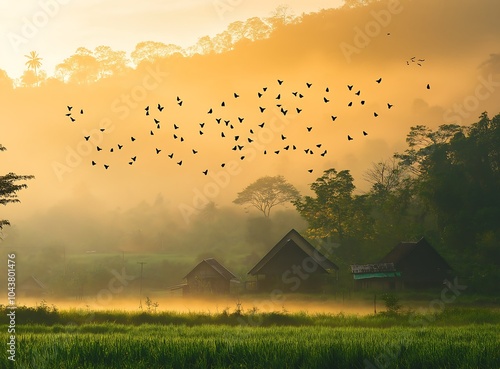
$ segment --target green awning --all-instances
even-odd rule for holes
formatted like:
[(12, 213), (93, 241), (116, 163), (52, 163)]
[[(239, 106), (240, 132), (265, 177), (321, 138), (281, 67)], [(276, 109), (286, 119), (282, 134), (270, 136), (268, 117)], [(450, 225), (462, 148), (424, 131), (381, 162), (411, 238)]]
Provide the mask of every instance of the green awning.
[(354, 274), (354, 279), (356, 280), (372, 278), (379, 278), (396, 277), (400, 277), (402, 273), (398, 272), (379, 272), (375, 273), (368, 273), (358, 274)]

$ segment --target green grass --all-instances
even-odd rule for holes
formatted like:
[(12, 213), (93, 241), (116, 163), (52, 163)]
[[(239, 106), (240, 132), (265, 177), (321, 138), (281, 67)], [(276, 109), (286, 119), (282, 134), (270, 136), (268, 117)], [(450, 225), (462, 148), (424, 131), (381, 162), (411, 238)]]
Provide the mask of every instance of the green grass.
[[(266, 327), (205, 325), (190, 327), (183, 325), (120, 325), (107, 323), (76, 326), (78, 327), (27, 325), (17, 334), (17, 348), (16, 366), (24, 368), (94, 369), (107, 368), (139, 369), (164, 368), (186, 369), (205, 368), (370, 368), (500, 368), (498, 350), (500, 343), (500, 334), (496, 325), (474, 325), (458, 327), (431, 327), (419, 328), (405, 327), (379, 328), (304, 326), (298, 327), (282, 326)], [(4, 359), (0, 368), (9, 367)], [(2, 338), (5, 342), (8, 334), (2, 333)]]

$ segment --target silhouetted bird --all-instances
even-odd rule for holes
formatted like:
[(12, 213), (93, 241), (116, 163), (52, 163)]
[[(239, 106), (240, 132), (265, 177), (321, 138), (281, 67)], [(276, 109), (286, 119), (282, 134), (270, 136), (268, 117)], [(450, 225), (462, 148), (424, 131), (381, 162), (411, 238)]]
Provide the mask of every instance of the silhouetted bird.
[(337, 118), (337, 116), (331, 116), (332, 121), (335, 121)]
[(265, 122), (262, 123), (257, 125), (261, 128), (263, 128), (265, 124)]
[(282, 134), (281, 135), (281, 139), (284, 140), (287, 138)]
[(330, 101), (330, 100), (325, 97), (323, 97), (324, 102), (327, 103)]
[(193, 154), (197, 154), (199, 152), (196, 150), (192, 149)]
[(72, 117), (70, 117), (70, 120), (73, 122), (75, 122), (75, 119)]
[(106, 130), (104, 128), (100, 128), (100, 131), (103, 132)]
[(282, 114), (285, 116), (287, 114), (288, 110), (285, 110), (282, 108), (280, 109)]
[(70, 110), (74, 107), (70, 106), (67, 106), (68, 111), (72, 111)]
[(208, 114), (212, 114), (213, 110), (211, 107), (207, 113)]
[(351, 90), (352, 90), (353, 86), (354, 85), (347, 85), (348, 89)]
[(296, 108), (297, 113), (300, 113), (302, 110), (303, 109)]
[(288, 145), (284, 147), (284, 150), (289, 150), (289, 145)]
[(112, 148), (110, 148), (110, 152), (114, 152), (114, 149)]
[(93, 161), (91, 162), (94, 167), (96, 164), (96, 163), (97, 162)]
[(309, 169), (308, 172), (311, 173), (313, 172), (313, 169)]
[(206, 175), (208, 174), (208, 170), (207, 168), (204, 172), (203, 170), (203, 174)]
[(350, 108), (352, 106), (352, 102), (349, 102), (348, 105)]
[(221, 107), (225, 107), (225, 102), (223, 101), (222, 100)]
[(264, 107), (259, 107), (261, 113), (264, 112), (266, 108)]
[(205, 134), (203, 132), (203, 131), (200, 130), (199, 133), (201, 135)]
[(221, 122), (221, 118), (216, 118), (217, 123), (220, 124)]
[(307, 89), (308, 87), (309, 89), (312, 85), (312, 83), (308, 83), (306, 82)]
[(170, 153), (172, 154), (168, 154), (167, 156), (172, 159), (174, 155), (174, 153)]
[(163, 107), (158, 103), (157, 107), (160, 112), (163, 112), (161, 111), (165, 108)]
[(349, 141), (354, 139), (349, 135), (347, 137)]
[(281, 151), (277, 150), (276, 149), (275, 154), (279, 154), (279, 152)]
[(295, 96), (297, 96), (297, 93), (299, 92), (293, 92), (291, 93)]
[(221, 137), (224, 138), (225, 136), (224, 132), (221, 132)]
[(429, 89), (430, 89), (430, 84), (427, 84), (426, 88)]
[(382, 77), (381, 77), (375, 81), (378, 83), (381, 83), (382, 79)]
[(366, 104), (365, 103), (364, 99), (363, 101), (362, 99), (360, 103), (362, 104), (360, 105), (362, 105)]
[(161, 149), (156, 148), (156, 154), (159, 154), (161, 151)]
[(279, 85), (282, 85), (283, 81), (284, 80), (280, 80), (278, 79), (277, 81)]
[(182, 161), (177, 162), (178, 165), (181, 166), (182, 165)]
[(327, 92), (329, 92), (329, 88), (327, 86), (325, 90)]
[(358, 96), (360, 95), (360, 90), (359, 90), (354, 94)]
[(234, 137), (235, 141), (238, 141), (239, 137), (238, 135)]
[(281, 96), (279, 93), (276, 97), (276, 99), (278, 99), (279, 100)]
[(374, 117), (378, 117), (378, 115), (375, 111), (374, 113)]
[(136, 140), (132, 135), (131, 140), (132, 142)]
[(136, 161), (136, 156), (132, 157), (131, 156), (132, 161), (136, 162), (134, 161)]
[(363, 135), (365, 136), (368, 135), (367, 132), (363, 131)]
[(232, 94), (234, 95), (234, 98), (238, 98), (240, 96), (236, 93)]
[(155, 117), (154, 120), (155, 124), (159, 124), (160, 122), (160, 120), (157, 120)]
[(225, 168), (223, 167), (225, 167), (225, 163), (221, 163), (221, 167)]
[(105, 164), (104, 163), (104, 168), (107, 170), (109, 167), (109, 165)]
[(306, 127), (307, 131), (310, 132), (311, 131), (313, 127)]
[(258, 98), (261, 98), (262, 97), (262, 93), (258, 92)]
[(83, 114), (83, 109), (81, 109), (80, 112), (80, 114)]
[(150, 135), (154, 135), (154, 133), (151, 129), (150, 134)]
[(205, 124), (206, 123), (199, 123), (200, 127), (203, 128)]
[(325, 155), (326, 155), (327, 151), (326, 149), (324, 152), (320, 154), (323, 158)]
[(243, 122), (244, 118), (240, 117), (238, 117), (238, 120), (241, 124)]
[(103, 149), (98, 146), (96, 146), (97, 151), (101, 151)]
[(392, 104), (388, 103), (387, 104), (388, 109), (390, 109), (394, 106)]
[(88, 141), (89, 141), (90, 137), (91, 136), (84, 136), (85, 140)]
[(178, 103), (179, 106), (182, 106), (182, 103), (184, 102), (180, 101)]
[(118, 144), (118, 149), (121, 150), (123, 146), (123, 145)]

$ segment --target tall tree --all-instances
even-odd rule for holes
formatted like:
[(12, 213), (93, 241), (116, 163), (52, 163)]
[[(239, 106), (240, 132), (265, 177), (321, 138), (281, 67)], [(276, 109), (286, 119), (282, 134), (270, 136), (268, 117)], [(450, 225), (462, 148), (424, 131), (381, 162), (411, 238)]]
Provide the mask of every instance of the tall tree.
[(323, 175), (310, 185), (317, 197), (306, 196), (295, 201), (294, 204), (301, 215), (309, 224), (308, 234), (311, 238), (322, 239), (329, 238), (341, 241), (350, 238), (358, 237), (363, 238), (365, 233), (369, 231), (369, 221), (363, 212), (364, 197), (354, 197), (353, 192), (355, 188), (352, 176), (348, 169), (338, 172), (333, 168), (325, 171)]
[(27, 55), (25, 55), (26, 59), (27, 57), (28, 59), (25, 64), (28, 68), (34, 71), (37, 81), (37, 85), (38, 83), (38, 69), (41, 67), (42, 63), (42, 57), (41, 59), (36, 51), (32, 51)]
[(272, 208), (276, 206), (289, 202), (292, 202), (299, 198), (300, 195), (298, 191), (292, 184), (288, 183), (284, 177), (279, 175), (274, 177), (266, 176), (259, 179), (245, 188), (242, 192), (239, 192), (237, 197), (233, 202), (240, 205), (249, 204), (262, 212), (265, 217), (269, 217)]
[[(14, 203), (19, 202), (17, 195), (18, 191), (28, 186), (24, 183), (18, 183), (19, 181), (23, 181), (35, 178), (31, 175), (18, 175), (14, 173), (9, 173), (0, 177), (0, 205), (6, 205), (10, 203)], [(6, 225), (10, 225), (10, 221), (0, 219), (0, 231)], [(7, 149), (0, 144), (0, 151), (4, 151)]]

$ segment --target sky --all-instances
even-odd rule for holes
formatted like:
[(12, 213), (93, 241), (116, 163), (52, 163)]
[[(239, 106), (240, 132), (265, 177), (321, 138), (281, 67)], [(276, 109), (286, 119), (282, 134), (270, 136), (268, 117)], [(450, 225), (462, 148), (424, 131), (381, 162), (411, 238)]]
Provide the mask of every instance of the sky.
[(229, 23), (239, 20), (243, 21), (252, 17), (268, 17), (277, 6), (285, 4), (297, 15), (339, 6), (343, 1), (337, 0), (310, 0), (306, 1), (260, 0), (193, 0), (171, 1), (148, 0), (139, 2), (131, 0), (50, 0), (26, 1), (0, 0), (0, 69), (5, 69), (11, 78), (18, 78), (25, 69), (25, 55), (35, 49), (43, 59), (43, 69), (51, 76), (56, 65), (75, 52), (78, 47), (93, 49), (97, 46), (104, 45), (130, 53), (138, 42), (150, 40), (187, 47), (194, 45), (201, 36), (212, 36), (224, 30)]
[[(412, 126), (425, 125), (434, 129), (443, 124), (473, 124), (484, 110), (492, 116), (500, 113), (500, 24), (496, 18), (500, 8), (499, 1), (447, 0), (390, 0), (355, 9), (332, 10), (305, 18), (303, 23), (280, 29), (268, 39), (245, 44), (226, 54), (175, 59), (149, 68), (143, 67), (121, 79), (110, 78), (91, 85), (55, 84), (10, 90), (0, 88), (0, 143), (9, 149), (0, 155), (0, 173), (34, 174), (36, 178), (20, 194), (21, 203), (2, 208), (1, 219), (9, 219), (14, 225), (3, 232), (14, 235), (5, 242), (71, 244), (76, 247), (93, 242), (133, 242), (135, 232), (155, 234), (190, 225), (209, 200), (240, 212), (241, 217), (258, 213), (232, 204), (238, 192), (263, 175), (282, 175), (303, 194), (310, 194), (310, 184), (327, 169), (351, 170), (359, 194), (370, 189), (362, 175), (374, 162), (383, 161), (406, 148), (405, 138)], [(25, 54), (35, 49), (43, 59), (43, 67), (50, 76), (54, 66), (73, 54), (78, 47), (110, 46), (116, 50), (132, 51), (138, 42), (151, 40), (191, 47), (201, 36), (219, 34), (233, 21), (268, 16), (279, 4), (287, 4), (297, 15), (339, 5), (331, 1), (109, 1), (0, 1), (0, 68), (15, 78), (24, 70)], [(21, 34), (25, 20), (46, 21), (16, 49), (9, 40), (14, 33)], [(233, 149), (238, 135), (245, 142), (245, 153)], [(235, 130), (216, 122), (215, 118), (230, 120)], [(69, 119), (67, 106), (73, 106), (74, 124)], [(159, 102), (166, 107), (162, 113), (155, 108)], [(161, 128), (154, 125), (151, 118), (159, 119)], [(151, 115), (146, 116), (144, 107), (150, 106)], [(276, 103), (289, 112), (285, 116)], [(305, 98), (291, 94), (299, 91)], [(172, 160), (166, 155), (176, 152)]]

